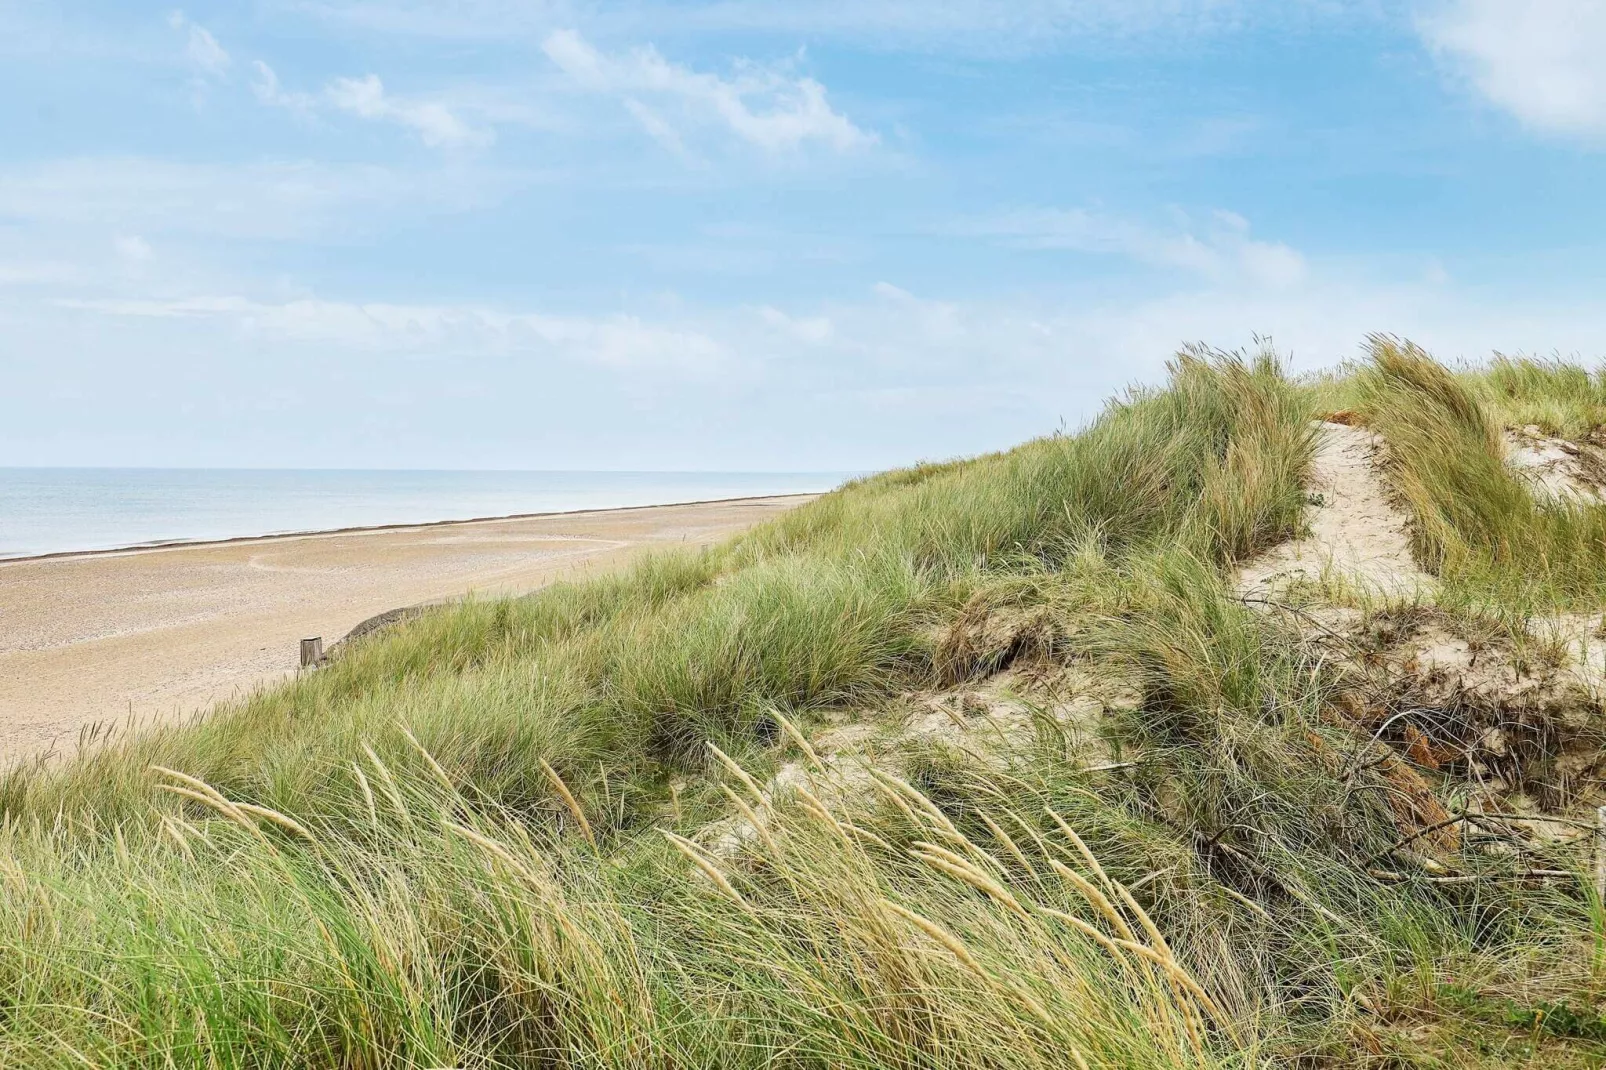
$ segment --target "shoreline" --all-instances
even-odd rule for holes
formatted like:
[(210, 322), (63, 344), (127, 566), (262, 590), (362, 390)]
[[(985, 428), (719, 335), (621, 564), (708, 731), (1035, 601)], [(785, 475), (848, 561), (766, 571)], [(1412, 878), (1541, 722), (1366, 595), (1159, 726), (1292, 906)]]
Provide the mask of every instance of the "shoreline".
[(600, 575), (628, 566), (643, 553), (710, 546), (819, 496), (806, 493), (334, 529), (52, 554), (0, 560), (0, 763), (48, 753), (72, 753), (82, 732), (140, 730), (185, 720), (294, 675), (299, 666), (299, 640), (314, 636), (336, 641), (374, 617), (402, 607), (474, 596), (518, 596), (559, 581)]
[(795, 498), (801, 499), (817, 497), (830, 490), (665, 502), (639, 505), (596, 507), (523, 513), (501, 514), (463, 518), (287, 531), (209, 539), (182, 539), (132, 544), (125, 546), (77, 550), (64, 550), (15, 556), (0, 556), (0, 568), (18, 564), (63, 560), (116, 557), (180, 550), (270, 543), (277, 540), (308, 539), (428, 530), (456, 525), (487, 524), (629, 512), (666, 508), (773, 503)]

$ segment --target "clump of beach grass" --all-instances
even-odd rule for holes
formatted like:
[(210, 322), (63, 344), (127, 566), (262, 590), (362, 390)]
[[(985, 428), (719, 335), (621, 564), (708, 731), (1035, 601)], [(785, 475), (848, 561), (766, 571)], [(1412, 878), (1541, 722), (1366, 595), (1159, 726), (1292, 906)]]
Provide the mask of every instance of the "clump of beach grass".
[(1543, 402), (1554, 407), (1549, 426), (1576, 429), (1597, 416), (1591, 376), (1563, 366), (1501, 360), (1480, 376), (1455, 376), (1414, 344), (1377, 336), (1370, 343), (1370, 362), (1358, 376), (1364, 418), (1386, 441), (1391, 481), (1411, 513), (1414, 549), (1425, 567), (1441, 576), (1451, 598), (1510, 608), (1521, 614), (1546, 609), (1596, 609), (1606, 601), (1606, 506), (1542, 499), (1506, 464), (1500, 413), (1486, 406), (1479, 398), (1503, 398), (1506, 411), (1524, 419), (1534, 414), (1518, 405)]
[[(1251, 611), (1233, 595), (1232, 569), (1299, 529), (1318, 404), (1273, 358), (1187, 350), (1163, 387), (1130, 392), (1086, 428), (985, 457), (869, 476), (707, 552), (658, 554), (617, 575), (553, 586), (527, 598), (447, 606), (354, 645), (329, 667), (188, 724), (102, 742), (59, 767), (13, 769), (0, 786), (0, 1065), (219, 1066), (1242, 1068), (1416, 1059), (1390, 1022), (1430, 1023), (1446, 1037), (1507, 1005), (1589, 1007), (1600, 992), (1601, 907), (1579, 881), (1522, 879), (1522, 860), (1467, 855), (1473, 878), (1453, 885), (1378, 870), (1403, 833), (1378, 745), (1336, 712), (1346, 677), (1282, 616)], [(1130, 683), (1138, 698), (1099, 723), (1106, 761), (1083, 762), (1045, 711), (1037, 735), (986, 755), (942, 742), (907, 740), (883, 764), (851, 772), (809, 743), (819, 723), (876, 719), (899, 701), (1007, 668), (1015, 648), (954, 653), (943, 639), (958, 621), (1000, 607), (1033, 614), (1053, 636), (1033, 648), (1045, 672), (1071, 665)], [(1487, 547), (1522, 512), (1485, 464), (1493, 423), (1474, 396), (1398, 345), (1346, 392), (1363, 394), (1431, 522), (1418, 548), (1444, 572), (1517, 567)], [(1593, 589), (1581, 550), (1545, 582), (1568, 599)], [(1443, 426), (1481, 450), (1468, 476), (1431, 443)], [(1490, 498), (1465, 515), (1444, 502), (1443, 479), (1466, 480)], [(1554, 1065), (1588, 1056), (1577, 1036), (1534, 1036)], [(1524, 1040), (1491, 1028), (1490, 1067)]]

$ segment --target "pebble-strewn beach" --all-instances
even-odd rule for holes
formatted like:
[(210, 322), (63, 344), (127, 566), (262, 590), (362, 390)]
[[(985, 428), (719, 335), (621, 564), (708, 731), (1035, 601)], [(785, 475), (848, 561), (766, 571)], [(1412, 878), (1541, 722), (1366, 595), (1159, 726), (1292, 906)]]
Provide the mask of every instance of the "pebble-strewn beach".
[(519, 593), (566, 576), (613, 568), (650, 546), (708, 544), (812, 497), (802, 495), (248, 540), (135, 551), (0, 562), (0, 761), (75, 747), (80, 731), (95, 723), (145, 723), (188, 713), (289, 675), (296, 670), (300, 638), (321, 635), (329, 646), (357, 623), (392, 608), (465, 595)]

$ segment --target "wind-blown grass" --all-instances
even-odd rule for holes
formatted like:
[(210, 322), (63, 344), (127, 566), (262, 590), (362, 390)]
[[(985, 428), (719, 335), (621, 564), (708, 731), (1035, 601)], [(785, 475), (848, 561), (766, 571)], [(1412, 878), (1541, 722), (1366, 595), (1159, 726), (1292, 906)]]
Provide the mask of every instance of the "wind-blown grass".
[(1497, 356), (1486, 366), (1459, 377), (1490, 417), (1503, 427), (1538, 426), (1544, 434), (1579, 439), (1606, 424), (1606, 372), (1599, 370), (1593, 373), (1580, 366), (1555, 359)]
[(548, 795), (538, 762), (587, 770), (700, 755), (701, 740), (749, 733), (765, 706), (799, 709), (849, 702), (932, 679), (932, 630), (988, 581), (1020, 567), (1051, 568), (1079, 541), (1091, 539), (1115, 556), (1158, 542), (1218, 563), (1241, 557), (1288, 534), (1299, 517), (1298, 475), (1310, 451), (1301, 402), (1267, 358), (1253, 364), (1192, 354), (1178, 358), (1171, 388), (1118, 403), (1081, 436), (1048, 438), (975, 461), (860, 481), (711, 552), (651, 557), (621, 577), (554, 586), (532, 599), (470, 605), (424, 617), (382, 643), (363, 645), (332, 667), (187, 727), (155, 729), (100, 750), (50, 778), (19, 772), (0, 785), (0, 811), (20, 813), (82, 808), (105, 818), (144, 808), (143, 770), (152, 763), (173, 766), (270, 805), (307, 805), (320, 783), (358, 757), (364, 740), (403, 763), (412, 757), (382, 740), (382, 728), (401, 719), (447, 767), (509, 804)]
[[(1180, 355), (1165, 388), (1126, 396), (1080, 434), (1038, 440), (1001, 454), (864, 478), (707, 553), (651, 556), (619, 575), (554, 586), (528, 598), (447, 607), (357, 645), (330, 666), (191, 724), (115, 739), (53, 769), (15, 769), (0, 784), (0, 1066), (1251, 1067), (1365, 1051), (1359, 1008), (1421, 1013), (1475, 960), (1579, 962), (1592, 907), (1575, 893), (1494, 883), (1464, 888), (1376, 879), (1364, 865), (1400, 836), (1388, 781), (1335, 708), (1342, 678), (1291, 629), (1232, 597), (1233, 565), (1297, 531), (1312, 448), (1309, 397), (1271, 361), (1197, 352)], [(1045, 715), (1037, 739), (990, 756), (911, 742), (889, 766), (860, 774), (820, 763), (798, 741), (823, 716), (876, 721), (904, 695), (993, 670), (1003, 653), (957, 654), (947, 637), (967, 613), (1027, 608), (1052, 624), (1044, 655), (1130, 684), (1140, 699), (1099, 724), (1106, 761), (1090, 763)], [(754, 790), (784, 761), (795, 789)]]
[(1388, 442), (1392, 481), (1412, 513), (1414, 548), (1420, 560), (1462, 598), (1504, 607), (1594, 609), (1606, 601), (1606, 507), (1542, 500), (1505, 464), (1500, 419), (1478, 399), (1500, 397), (1508, 415), (1525, 420), (1534, 416), (1533, 404), (1551, 405), (1550, 426), (1573, 428), (1595, 418), (1594, 380), (1580, 369), (1531, 362), (1499, 361), (1471, 387), (1414, 346), (1381, 336), (1371, 343), (1371, 362), (1359, 378), (1365, 418)]

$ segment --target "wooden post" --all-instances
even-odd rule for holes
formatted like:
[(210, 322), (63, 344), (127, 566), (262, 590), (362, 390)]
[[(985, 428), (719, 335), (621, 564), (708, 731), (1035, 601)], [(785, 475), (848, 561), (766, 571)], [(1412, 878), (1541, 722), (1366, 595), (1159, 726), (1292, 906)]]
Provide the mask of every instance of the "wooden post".
[(1606, 806), (1597, 807), (1596, 824), (1596, 832), (1594, 846), (1594, 872), (1597, 897), (1599, 902), (1606, 905)]
[(302, 668), (314, 667), (323, 659), (323, 643), (321, 637), (313, 637), (300, 640), (300, 664)]

